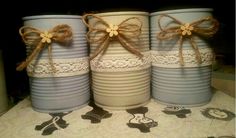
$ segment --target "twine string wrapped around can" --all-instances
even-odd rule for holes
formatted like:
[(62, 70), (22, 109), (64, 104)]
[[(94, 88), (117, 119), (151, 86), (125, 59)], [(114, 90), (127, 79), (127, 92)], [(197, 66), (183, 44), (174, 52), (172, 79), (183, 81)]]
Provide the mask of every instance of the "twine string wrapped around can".
[[(135, 43), (131, 39), (137, 38), (140, 36), (141, 32), (142, 23), (139, 18), (135, 17), (131, 17), (126, 19), (123, 21), (118, 25), (109, 24), (101, 18), (100, 17), (93, 14), (85, 14), (83, 17), (83, 21), (85, 25), (89, 28), (89, 30), (87, 34), (87, 38), (88, 42), (98, 44), (98, 47), (90, 58), (91, 60), (101, 53), (103, 54), (109, 46), (110, 42), (113, 41), (118, 41), (125, 49), (141, 58), (143, 56), (139, 50), (138, 50), (134, 47)], [(94, 18), (98, 20), (94, 23), (94, 25), (91, 25), (86, 21), (89, 16)], [(97, 24), (101, 24), (106, 27), (93, 27), (97, 25)], [(103, 34), (99, 36), (97, 37), (99, 38), (90, 35), (92, 34)], [(130, 23), (131, 20), (133, 20), (138, 23)]]
[[(158, 19), (158, 25), (161, 31), (158, 33), (157, 34), (157, 39), (164, 40), (168, 40), (173, 39), (177, 37), (179, 37), (179, 38), (177, 42), (179, 45), (179, 61), (182, 66), (184, 66), (183, 53), (182, 55), (183, 44), (184, 40), (187, 40), (188, 39), (191, 45), (195, 52), (196, 58), (199, 64), (203, 63), (202, 62), (201, 55), (196, 44), (194, 40), (193, 35), (196, 35), (204, 37), (211, 37), (217, 32), (219, 27), (219, 23), (217, 20), (210, 16), (203, 18), (202, 18), (191, 23), (183, 23), (177, 19), (167, 14), (161, 14), (159, 18)], [(177, 26), (170, 27), (169, 28), (167, 24), (164, 29), (161, 24), (161, 18), (162, 20), (164, 16), (173, 20), (173, 22), (177, 24)], [(209, 27), (203, 27), (199, 26), (203, 23), (205, 23), (209, 21), (210, 25)]]
[(44, 32), (35, 28), (28, 26), (24, 26), (19, 29), (19, 32), (21, 36), (23, 41), (26, 45), (26, 46), (35, 47), (31, 53), (26, 59), (26, 60), (21, 63), (17, 66), (16, 70), (19, 71), (23, 70), (35, 57), (36, 56), (47, 46), (48, 48), (49, 64), (50, 62), (53, 72), (57, 71), (53, 65), (52, 58), (52, 50), (51, 43), (54, 42), (62, 44), (64, 46), (66, 46), (71, 42), (72, 38), (72, 30), (70, 26), (65, 24), (61, 24), (54, 27), (54, 28), (48, 31), (44, 31)]

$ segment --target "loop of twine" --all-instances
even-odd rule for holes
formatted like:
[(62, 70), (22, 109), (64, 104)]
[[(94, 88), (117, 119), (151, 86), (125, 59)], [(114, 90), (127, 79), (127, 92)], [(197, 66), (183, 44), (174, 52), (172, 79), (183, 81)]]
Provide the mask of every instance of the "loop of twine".
[[(125, 49), (141, 58), (143, 56), (140, 51), (135, 48), (134, 45), (136, 44), (130, 39), (137, 38), (138, 38), (141, 33), (142, 22), (141, 22), (139, 18), (135, 17), (131, 17), (126, 19), (116, 26), (116, 25), (109, 24), (101, 18), (100, 17), (93, 14), (87, 14), (83, 15), (82, 19), (84, 23), (89, 29), (88, 33), (87, 34), (87, 38), (88, 42), (98, 44), (98, 49), (97, 47), (94, 53), (90, 58), (91, 60), (101, 53), (101, 52), (104, 53), (107, 49), (109, 46), (110, 42), (115, 40), (119, 42)], [(97, 19), (97, 20), (94, 24), (94, 26), (88, 24), (87, 19), (89, 16)], [(90, 36), (91, 33), (95, 34), (99, 33), (103, 34), (98, 38), (94, 38), (93, 36)], [(93, 27), (97, 24), (100, 24), (99, 23), (106, 27), (106, 28)], [(130, 20), (134, 20), (138, 21), (138, 24), (133, 23), (129, 23)]]
[[(179, 58), (181, 66), (183, 66), (184, 65), (183, 54), (182, 52), (183, 46), (182, 46), (185, 39), (188, 39), (191, 45), (195, 52), (198, 63), (201, 64), (202, 62), (201, 56), (197, 46), (192, 36), (195, 35), (197, 35), (205, 37), (211, 37), (217, 32), (219, 27), (219, 23), (217, 20), (210, 16), (200, 19), (191, 23), (183, 23), (175, 18), (171, 16), (166, 14), (162, 14), (158, 19), (158, 25), (161, 31), (157, 34), (157, 38), (161, 40), (169, 40), (179, 37), (177, 43), (179, 43)], [(164, 16), (165, 17), (172, 19), (174, 23), (178, 24), (178, 26), (170, 27), (168, 29), (168, 24), (164, 29), (161, 25), (161, 20)], [(203, 27), (199, 26), (199, 25), (205, 22), (209, 22), (211, 26), (207, 27)]]
[(33, 58), (37, 55), (47, 46), (48, 48), (49, 64), (50, 62), (53, 72), (55, 72), (55, 67), (53, 66), (52, 57), (51, 53), (52, 53), (51, 43), (54, 42), (60, 43), (61, 44), (66, 45), (70, 43), (72, 39), (72, 30), (70, 26), (65, 24), (61, 24), (56, 26), (52, 29), (48, 31), (43, 32), (35, 28), (28, 26), (24, 26), (19, 29), (19, 33), (21, 36), (23, 41), (26, 45), (31, 47), (35, 47), (29, 56), (27, 56), (26, 60), (19, 64), (16, 69), (18, 71), (20, 71), (27, 67), (29, 63), (33, 60)]

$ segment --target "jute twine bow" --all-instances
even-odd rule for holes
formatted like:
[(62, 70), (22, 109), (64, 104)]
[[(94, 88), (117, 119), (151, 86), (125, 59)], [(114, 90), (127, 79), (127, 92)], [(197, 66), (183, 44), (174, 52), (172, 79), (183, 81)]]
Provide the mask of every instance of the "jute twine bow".
[[(104, 53), (108, 47), (111, 41), (118, 41), (125, 49), (139, 57), (143, 56), (140, 51), (134, 47), (135, 43), (130, 39), (138, 38), (141, 33), (142, 22), (141, 22), (139, 18), (135, 17), (131, 17), (126, 19), (123, 21), (118, 25), (109, 24), (101, 18), (100, 17), (93, 14), (85, 14), (83, 17), (83, 21), (85, 25), (89, 28), (89, 30), (87, 34), (87, 39), (90, 43), (94, 43), (99, 45), (98, 46), (93, 54), (90, 58), (91, 60), (96, 57), (100, 52)], [(94, 24), (94, 26), (88, 24), (87, 19), (89, 16), (97, 19), (97, 20)], [(97, 27), (93, 27), (98, 24), (100, 23), (107, 28)], [(93, 34), (100, 34), (97, 38), (93, 36), (90, 35)], [(134, 20), (138, 23), (129, 23), (130, 20)]]
[(36, 55), (38, 55), (47, 45), (48, 49), (49, 63), (51, 64), (53, 72), (55, 72), (55, 69), (52, 62), (52, 54), (51, 56), (52, 49), (51, 44), (52, 42), (56, 42), (61, 44), (66, 45), (72, 40), (72, 31), (71, 27), (65, 24), (61, 24), (54, 27), (52, 30), (46, 31), (43, 32), (35, 28), (27, 26), (24, 26), (19, 29), (19, 32), (22, 38), (22, 39), (27, 46), (33, 46), (34, 48), (31, 53), (26, 59), (26, 60), (21, 63), (17, 66), (16, 70), (19, 71), (23, 70), (33, 59)]
[[(195, 35), (206, 37), (212, 37), (218, 30), (219, 24), (217, 20), (210, 16), (200, 19), (191, 23), (183, 23), (175, 18), (171, 16), (166, 14), (162, 14), (158, 19), (158, 24), (161, 31), (157, 34), (157, 38), (161, 40), (169, 40), (179, 37), (177, 43), (179, 43), (179, 57), (180, 63), (182, 66), (184, 65), (182, 49), (183, 45), (183, 41), (187, 39), (190, 43), (195, 52), (198, 63), (201, 64), (202, 62), (201, 56), (197, 46), (192, 36)], [(178, 26), (170, 27), (168, 29), (168, 25), (164, 28), (162, 28), (161, 24), (161, 20), (163, 17), (167, 17), (172, 19), (174, 23), (178, 24)], [(208, 27), (204, 27), (198, 26), (205, 22), (210, 23), (210, 26)]]

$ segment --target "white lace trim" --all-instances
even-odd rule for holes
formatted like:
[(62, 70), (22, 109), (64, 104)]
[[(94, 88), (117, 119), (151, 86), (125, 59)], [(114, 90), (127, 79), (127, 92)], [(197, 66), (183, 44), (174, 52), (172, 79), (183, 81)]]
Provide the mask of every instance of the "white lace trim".
[(201, 52), (202, 63), (200, 64), (197, 63), (195, 52), (194, 50), (183, 50), (183, 52), (184, 66), (181, 66), (179, 60), (179, 51), (156, 51), (152, 50), (151, 52), (152, 62), (152, 66), (162, 67), (175, 68), (188, 67), (192, 67), (207, 66), (212, 64), (213, 60), (213, 53), (212, 49), (208, 48), (203, 48), (205, 49), (199, 49), (200, 54)]
[(27, 72), (29, 76), (36, 77), (63, 77), (68, 76), (81, 75), (89, 72), (89, 62), (88, 57), (84, 57), (82, 58), (64, 59), (52, 59), (54, 68), (55, 66), (56, 72), (54, 72), (53, 73), (51, 64), (49, 63), (49, 59), (47, 59), (33, 60), (27, 67)]
[(132, 71), (145, 69), (151, 66), (151, 60), (150, 51), (148, 52), (144, 52), (141, 54), (145, 55), (141, 58), (137, 57), (137, 56), (132, 54), (114, 55), (105, 55), (99, 56), (90, 61), (91, 70), (94, 71), (101, 72), (105, 71), (106, 72), (111, 72), (128, 71)]

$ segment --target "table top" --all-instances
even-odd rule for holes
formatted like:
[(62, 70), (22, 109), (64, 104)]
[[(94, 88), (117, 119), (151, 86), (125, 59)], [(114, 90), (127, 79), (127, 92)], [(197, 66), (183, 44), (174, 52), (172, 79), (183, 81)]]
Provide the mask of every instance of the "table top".
[(80, 109), (71, 112), (55, 113), (40, 113), (33, 110), (31, 106), (31, 102), (29, 97), (20, 102), (6, 113), (0, 117), (0, 137), (7, 138), (32, 138), (45, 137), (79, 138), (83, 137), (88, 138), (145, 138), (209, 138), (209, 137), (213, 138), (227, 136), (227, 138), (231, 138), (235, 137), (235, 98), (232, 97), (220, 91), (216, 90), (211, 101), (206, 105), (198, 107), (182, 107), (168, 106), (158, 103), (153, 99), (146, 105), (142, 107), (134, 109), (116, 111), (103, 109), (98, 107), (92, 103)]

